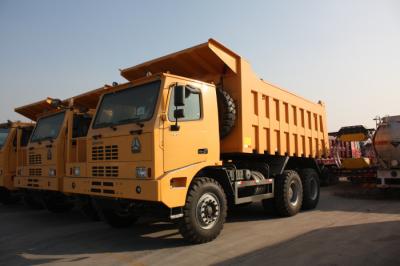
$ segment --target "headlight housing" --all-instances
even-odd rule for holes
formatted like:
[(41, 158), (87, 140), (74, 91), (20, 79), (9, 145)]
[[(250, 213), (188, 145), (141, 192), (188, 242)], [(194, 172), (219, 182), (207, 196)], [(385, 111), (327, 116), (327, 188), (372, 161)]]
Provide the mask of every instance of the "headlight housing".
[(139, 178), (145, 178), (149, 177), (147, 175), (147, 168), (145, 167), (136, 167), (136, 177)]
[(75, 176), (80, 176), (81, 173), (80, 168), (81, 167), (74, 167), (73, 172)]
[(56, 174), (56, 170), (51, 168), (49, 170), (49, 176), (55, 176)]

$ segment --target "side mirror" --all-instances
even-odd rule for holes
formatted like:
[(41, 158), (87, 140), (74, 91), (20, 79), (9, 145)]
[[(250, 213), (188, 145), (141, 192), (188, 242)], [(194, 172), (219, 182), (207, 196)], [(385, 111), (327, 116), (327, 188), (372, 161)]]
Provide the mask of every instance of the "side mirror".
[(174, 111), (174, 118), (177, 119), (184, 118), (184, 110), (182, 109), (177, 109), (175, 110)]
[(183, 106), (185, 105), (184, 101), (185, 97), (185, 86), (180, 85), (176, 85), (174, 89), (174, 106), (178, 107)]

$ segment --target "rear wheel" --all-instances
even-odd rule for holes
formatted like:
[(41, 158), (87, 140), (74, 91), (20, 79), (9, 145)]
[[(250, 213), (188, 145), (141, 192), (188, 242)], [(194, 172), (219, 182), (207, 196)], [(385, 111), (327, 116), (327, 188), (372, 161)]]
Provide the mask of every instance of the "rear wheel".
[(183, 211), (183, 217), (181, 221), (179, 230), (185, 240), (191, 243), (197, 244), (211, 241), (219, 235), (223, 228), (227, 213), (227, 203), (226, 196), (220, 184), (216, 180), (205, 177), (197, 177), (193, 182), (188, 193), (185, 205)]
[(137, 219), (138, 221), (138, 216), (131, 212), (122, 210), (112, 209), (102, 209), (102, 214), (104, 218), (104, 219), (111, 227), (118, 228), (125, 228), (131, 226), (136, 223)]
[(315, 169), (309, 168), (305, 168), (307, 169), (301, 169), (300, 172), (303, 190), (303, 196), (302, 209), (306, 210), (310, 209), (314, 209), (317, 205), (319, 201), (320, 193), (320, 189), (319, 178), (318, 174)]
[(292, 170), (286, 170), (280, 175), (275, 178), (275, 198), (274, 196), (275, 207), (278, 214), (283, 217), (287, 217), (292, 216), (298, 213), (302, 206), (303, 194), (302, 182), (297, 172)]

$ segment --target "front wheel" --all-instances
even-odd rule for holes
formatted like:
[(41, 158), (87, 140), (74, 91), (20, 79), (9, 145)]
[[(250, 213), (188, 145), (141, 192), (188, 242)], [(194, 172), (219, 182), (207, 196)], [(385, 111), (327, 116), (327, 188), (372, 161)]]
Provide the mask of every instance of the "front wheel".
[(63, 194), (59, 193), (55, 192), (57, 193), (50, 193), (49, 195), (45, 195), (44, 198), (44, 205), (47, 210), (54, 213), (62, 213), (70, 211), (73, 207), (74, 206), (72, 202), (68, 199), (68, 197)]
[(22, 200), (25, 206), (26, 206), (31, 209), (38, 210), (44, 209), (45, 207), (42, 199), (34, 195), (32, 195), (28, 192), (25, 192), (23, 195)]
[(7, 205), (8, 204), (12, 204), (18, 202), (20, 199), (18, 195), (14, 194), (9, 190), (5, 188), (0, 188), (0, 202)]
[(188, 242), (196, 244), (209, 242), (215, 239), (221, 232), (227, 215), (227, 199), (222, 187), (216, 180), (205, 177), (197, 177), (193, 182), (189, 189), (185, 205), (183, 211), (183, 217), (181, 221), (179, 230), (182, 235)]
[(100, 216), (98, 210), (95, 205), (93, 201), (90, 197), (83, 197), (83, 196), (78, 199), (78, 203), (79, 209), (83, 215), (93, 221), (98, 221), (100, 220)]
[(129, 227), (136, 223), (138, 219), (138, 216), (131, 212), (122, 210), (112, 209), (102, 209), (102, 214), (106, 223), (115, 228), (124, 228)]

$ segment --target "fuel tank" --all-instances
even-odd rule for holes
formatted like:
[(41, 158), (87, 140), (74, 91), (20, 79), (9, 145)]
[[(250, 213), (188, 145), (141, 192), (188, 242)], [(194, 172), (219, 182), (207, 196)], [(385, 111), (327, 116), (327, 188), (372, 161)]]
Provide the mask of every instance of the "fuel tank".
[(398, 116), (392, 116), (384, 117), (378, 127), (373, 138), (373, 145), (375, 149), (378, 158), (384, 162), (388, 168), (400, 168), (400, 115)]

